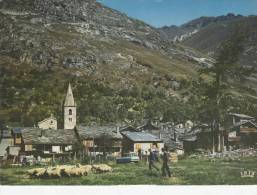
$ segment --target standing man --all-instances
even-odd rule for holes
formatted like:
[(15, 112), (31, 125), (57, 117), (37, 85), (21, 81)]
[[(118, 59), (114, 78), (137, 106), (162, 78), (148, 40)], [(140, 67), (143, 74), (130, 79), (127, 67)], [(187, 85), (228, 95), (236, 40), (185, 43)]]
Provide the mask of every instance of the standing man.
[(171, 173), (168, 165), (168, 155), (167, 151), (163, 148), (162, 149), (163, 154), (162, 157), (163, 162), (162, 169), (162, 176), (165, 177), (167, 176), (168, 173), (168, 177), (171, 177)]
[(141, 149), (138, 149), (138, 156), (141, 162), (142, 158), (142, 153)]
[(149, 149), (149, 170), (152, 171), (152, 167), (156, 169), (158, 172), (159, 170), (158, 166), (157, 168), (156, 165), (154, 163), (154, 162), (156, 159), (155, 160), (155, 155), (151, 149)]

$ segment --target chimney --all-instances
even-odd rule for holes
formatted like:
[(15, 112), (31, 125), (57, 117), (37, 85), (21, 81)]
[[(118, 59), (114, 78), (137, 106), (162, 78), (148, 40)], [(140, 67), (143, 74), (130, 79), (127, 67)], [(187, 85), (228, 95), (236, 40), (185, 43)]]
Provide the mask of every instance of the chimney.
[(42, 129), (41, 128), (39, 137), (43, 137), (44, 135), (44, 130)]
[(120, 132), (120, 128), (119, 125), (117, 125), (116, 130), (117, 136)]

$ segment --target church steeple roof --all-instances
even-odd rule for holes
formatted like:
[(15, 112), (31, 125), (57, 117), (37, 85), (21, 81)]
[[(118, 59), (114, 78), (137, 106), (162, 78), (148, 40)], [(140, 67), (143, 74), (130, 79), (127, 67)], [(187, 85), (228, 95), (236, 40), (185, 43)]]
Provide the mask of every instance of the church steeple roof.
[(72, 91), (71, 84), (69, 83), (68, 89), (65, 100), (64, 106), (67, 107), (71, 107), (69, 106), (74, 107), (76, 106), (76, 103), (75, 103)]

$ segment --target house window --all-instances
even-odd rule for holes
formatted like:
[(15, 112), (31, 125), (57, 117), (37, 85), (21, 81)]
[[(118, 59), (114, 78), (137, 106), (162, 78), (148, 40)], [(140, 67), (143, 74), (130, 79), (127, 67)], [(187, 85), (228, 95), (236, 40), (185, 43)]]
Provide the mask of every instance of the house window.
[(72, 118), (69, 118), (69, 122), (72, 122)]
[(72, 115), (72, 109), (69, 109), (69, 115)]

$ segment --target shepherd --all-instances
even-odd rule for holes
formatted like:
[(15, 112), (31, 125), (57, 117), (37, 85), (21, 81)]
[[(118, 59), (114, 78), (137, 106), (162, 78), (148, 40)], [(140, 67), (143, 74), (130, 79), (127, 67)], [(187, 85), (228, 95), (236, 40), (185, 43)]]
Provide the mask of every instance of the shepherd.
[(156, 161), (156, 156), (154, 152), (150, 149), (149, 150), (149, 170), (152, 171), (152, 167), (156, 169), (158, 172), (159, 170), (159, 169), (154, 163), (155, 159)]
[(168, 174), (168, 177), (171, 177), (171, 173), (168, 165), (168, 155), (167, 151), (163, 148), (162, 149), (162, 154), (163, 152), (162, 159), (163, 162), (162, 167), (162, 175), (163, 177), (167, 177)]

